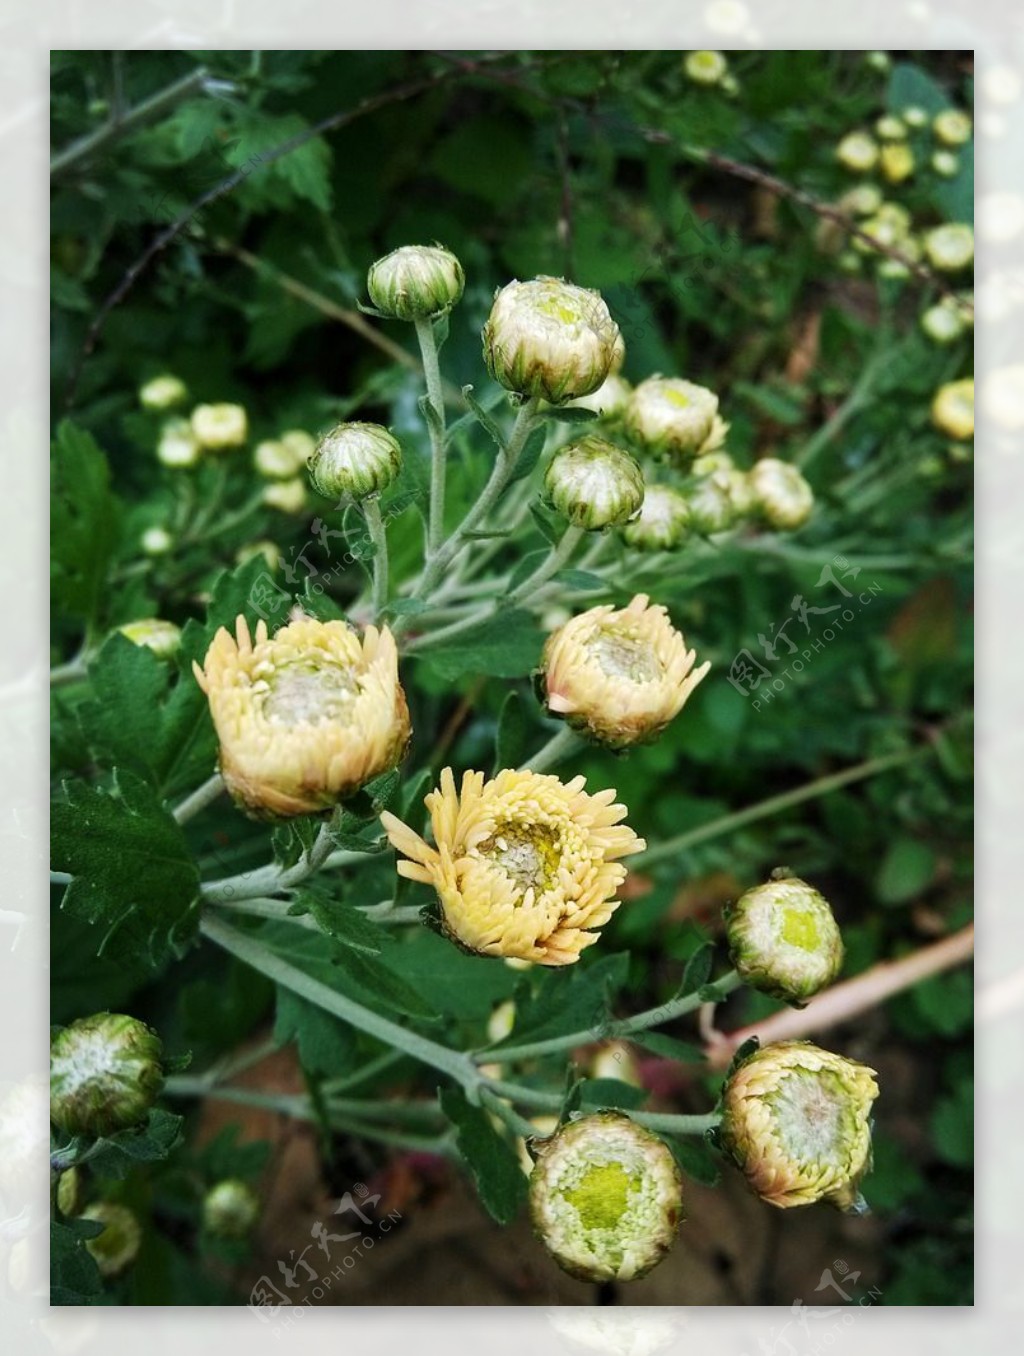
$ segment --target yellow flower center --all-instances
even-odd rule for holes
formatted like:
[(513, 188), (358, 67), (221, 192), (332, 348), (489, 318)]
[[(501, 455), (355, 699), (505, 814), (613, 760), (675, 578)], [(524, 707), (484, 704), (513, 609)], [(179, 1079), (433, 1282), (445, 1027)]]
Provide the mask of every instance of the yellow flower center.
[(663, 669), (650, 643), (617, 630), (608, 628), (599, 630), (587, 643), (586, 649), (608, 677), (626, 679), (637, 684), (657, 681), (663, 677)]
[(628, 1206), (630, 1192), (639, 1186), (638, 1180), (631, 1177), (618, 1162), (590, 1167), (576, 1186), (565, 1190), (563, 1196), (578, 1212), (582, 1226), (585, 1230), (615, 1228)]
[(811, 912), (797, 909), (786, 909), (783, 916), (782, 931), (783, 940), (793, 946), (812, 952), (820, 946), (820, 935), (817, 923)]
[(680, 408), (688, 408), (693, 403), (689, 395), (672, 387), (665, 387), (662, 392), (663, 398), (668, 402)]
[(477, 850), (481, 856), (492, 862), (513, 879), (523, 892), (532, 889), (541, 893), (553, 882), (559, 855), (559, 844), (551, 829), (541, 826), (516, 823), (509, 826), (502, 826), (490, 837), (482, 842)]
[(353, 702), (359, 691), (358, 685), (349, 669), (335, 663), (314, 663), (304, 660), (277, 667), (268, 680), (268, 691), (263, 704), (263, 711), (269, 719), (290, 726), (306, 723), (332, 722), (346, 724), (350, 722), (353, 714)]

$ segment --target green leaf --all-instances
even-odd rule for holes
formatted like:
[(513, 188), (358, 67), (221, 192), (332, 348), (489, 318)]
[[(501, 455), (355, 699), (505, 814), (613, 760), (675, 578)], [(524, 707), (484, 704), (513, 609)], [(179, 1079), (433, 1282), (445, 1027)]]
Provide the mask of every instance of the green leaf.
[(139, 1164), (164, 1161), (181, 1141), (184, 1118), (157, 1107), (150, 1109), (146, 1123), (141, 1127), (124, 1130), (98, 1141), (98, 1150), (89, 1160), (90, 1171), (100, 1177), (107, 1177), (119, 1180), (126, 1178)]
[(181, 829), (150, 788), (131, 773), (116, 773), (113, 790), (109, 791), (74, 782), (66, 787), (66, 799), (53, 804), (51, 822), (54, 868), (70, 872), (74, 878), (60, 901), (62, 909), (103, 929), (97, 952), (128, 963), (142, 962), (154, 967), (169, 957), (179, 955), (197, 928), (199, 875)]
[(597, 1041), (603, 1038), (609, 1028), (612, 997), (626, 984), (630, 960), (626, 953), (620, 953), (587, 963), (574, 965), (569, 974), (547, 971), (540, 977), (533, 992), (518, 1002), (515, 1029), (503, 1044), (531, 1043), (580, 1031), (587, 1031), (589, 1040)]
[(275, 862), (284, 867), (293, 867), (309, 851), (318, 836), (320, 825), (318, 821), (310, 816), (301, 816), (274, 828), (271, 837), (272, 850)]
[(51, 587), (56, 610), (92, 624), (97, 618), (106, 573), (118, 536), (119, 505), (110, 490), (110, 474), (106, 458), (90, 434), (66, 420), (59, 425), (52, 451), (51, 484)]
[(528, 126), (508, 116), (489, 115), (478, 111), (473, 118), (461, 121), (436, 145), (430, 161), (430, 169), (446, 183), (462, 192), (484, 200), (493, 208), (500, 208), (514, 199), (530, 174), (534, 162)]
[(313, 1074), (341, 1074), (352, 1065), (355, 1051), (355, 1043), (351, 1029), (338, 1018), (303, 999), (287, 989), (278, 985), (275, 1021), (273, 1031), (273, 1038), (280, 1046), (295, 1040), (302, 1068)]
[(506, 593), (511, 593), (522, 584), (548, 559), (550, 552), (545, 549), (539, 549), (528, 553), (520, 559), (511, 573), (506, 589)]
[(657, 1032), (642, 1032), (629, 1037), (632, 1042), (661, 1057), (685, 1063), (703, 1063), (706, 1057), (704, 1052), (700, 1047)]
[(534, 429), (528, 437), (508, 481), (509, 486), (529, 476), (537, 464), (544, 450), (546, 444), (548, 431), (543, 425)]
[(704, 1141), (692, 1138), (670, 1137), (667, 1141), (677, 1162), (684, 1173), (703, 1185), (715, 1186), (721, 1177), (718, 1163), (709, 1145)]
[(689, 959), (686, 965), (679, 991), (679, 996), (684, 996), (700, 989), (706, 984), (710, 975), (715, 949), (711, 943), (705, 943), (698, 948)]
[(84, 1246), (85, 1239), (99, 1234), (104, 1229), (99, 1221), (71, 1219), (62, 1222), (50, 1221), (50, 1250), (51, 1282), (50, 1301), (52, 1305), (88, 1305), (102, 1290), (102, 1280), (94, 1259)]
[(471, 414), (497, 445), (499, 449), (504, 450), (507, 444), (505, 436), (498, 424), (493, 420), (485, 407), (473, 397), (473, 385), (464, 385), (462, 389), (463, 395), (470, 407)]
[(890, 74), (886, 97), (886, 106), (890, 112), (898, 115), (908, 107), (919, 106), (932, 116), (950, 106), (951, 100), (945, 90), (920, 67), (910, 63), (901, 62), (894, 65)]
[(239, 567), (223, 571), (214, 583), (204, 622), (190, 619), (183, 630), (181, 652), (185, 659), (202, 663), (216, 633), (223, 625), (233, 634), (237, 617), (244, 614), (252, 632), (258, 620), (265, 620), (271, 633), (284, 622), (295, 599), (274, 580), (263, 557), (256, 556)]
[(929, 885), (933, 877), (936, 865), (935, 853), (929, 846), (914, 839), (900, 836), (889, 845), (877, 874), (875, 885), (879, 900), (884, 904), (893, 905), (902, 904), (920, 895)]
[(302, 889), (288, 911), (289, 915), (310, 915), (325, 933), (340, 945), (368, 955), (379, 955), (387, 935), (361, 909), (328, 896), (321, 888)]
[(238, 169), (250, 164), (251, 170), (245, 184), (247, 196), (261, 207), (287, 205), (287, 197), (274, 190), (284, 186), (296, 197), (304, 199), (326, 213), (331, 207), (330, 169), (332, 156), (327, 142), (321, 136), (313, 137), (269, 164), (263, 164), (262, 153), (276, 147), (308, 130), (310, 124), (296, 113), (273, 116), (247, 111), (238, 125), (238, 140), (231, 157), (232, 162)]
[(614, 1078), (583, 1079), (580, 1098), (581, 1105), (588, 1108), (617, 1108), (628, 1109), (640, 1107), (648, 1097), (646, 1090)]
[(434, 1012), (443, 1012), (446, 1017), (469, 1021), (484, 1021), (499, 1003), (512, 996), (521, 977), (504, 965), (494, 964), (492, 958), (470, 955), (455, 949), (449, 941), (424, 927), (386, 951), (389, 966), (405, 980)]
[(526, 1199), (527, 1181), (515, 1151), (506, 1138), (495, 1129), (486, 1111), (471, 1105), (460, 1087), (439, 1088), (439, 1098), (442, 1111), (456, 1129), (458, 1147), (474, 1178), (481, 1201), (493, 1218), (500, 1224), (510, 1224)]
[(494, 770), (495, 774), (505, 768), (517, 768), (523, 760), (526, 753), (527, 719), (523, 702), (518, 691), (513, 690), (507, 696), (500, 712), (497, 732)]
[(449, 644), (423, 651), (423, 659), (445, 679), (453, 680), (468, 674), (512, 678), (524, 676), (537, 666), (544, 637), (532, 615), (522, 608), (503, 611), (454, 637)]
[(572, 425), (579, 425), (593, 422), (600, 417), (595, 411), (583, 408), (576, 408), (567, 406), (549, 409), (544, 412), (545, 418)]
[(535, 524), (547, 541), (553, 545), (557, 545), (565, 531), (565, 523), (542, 505), (535, 503), (531, 503), (529, 509)]
[(606, 591), (610, 588), (608, 582), (598, 575), (584, 570), (570, 568), (559, 571), (553, 576), (553, 580), (562, 583), (568, 588), (575, 591)]
[(941, 1099), (936, 1105), (931, 1118), (932, 1139), (937, 1150), (945, 1161), (959, 1167), (969, 1168), (974, 1160), (974, 1119), (973, 1088), (969, 1082), (964, 1082), (951, 1094)]
[(343, 974), (347, 981), (345, 989), (358, 999), (362, 995), (374, 1004), (391, 1012), (401, 1012), (420, 1021), (436, 1022), (441, 1017), (436, 1007), (425, 1002), (421, 995), (387, 964), (387, 953), (379, 960), (363, 951), (347, 948), (337, 952), (334, 958), (335, 968)]

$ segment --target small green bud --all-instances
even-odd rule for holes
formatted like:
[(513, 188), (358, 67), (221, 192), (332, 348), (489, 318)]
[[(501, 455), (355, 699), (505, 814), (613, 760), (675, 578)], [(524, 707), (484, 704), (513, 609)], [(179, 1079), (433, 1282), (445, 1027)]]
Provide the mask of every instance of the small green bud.
[(153, 411), (162, 411), (181, 404), (186, 400), (188, 393), (185, 383), (179, 378), (169, 373), (154, 378), (145, 383), (139, 390), (139, 401), (144, 408)]
[(300, 513), (306, 505), (307, 497), (306, 485), (300, 477), (294, 477), (290, 479), (272, 482), (267, 484), (262, 491), (261, 498), (264, 504), (281, 512), (294, 515)]
[(100, 1201), (87, 1206), (80, 1218), (96, 1221), (105, 1226), (100, 1234), (86, 1240), (85, 1246), (94, 1259), (101, 1274), (105, 1279), (112, 1279), (124, 1272), (137, 1258), (141, 1242), (141, 1230), (135, 1214), (126, 1207), (112, 1202)]
[(970, 225), (963, 223), (947, 223), (931, 230), (924, 236), (924, 248), (929, 262), (937, 271), (953, 273), (970, 266), (974, 259), (974, 232)]
[(972, 134), (973, 124), (970, 115), (963, 111), (955, 109), (941, 111), (932, 121), (932, 130), (937, 140), (947, 147), (958, 147), (968, 142)]
[(926, 336), (934, 342), (943, 345), (953, 343), (963, 335), (965, 327), (960, 308), (943, 301), (928, 308), (920, 318), (921, 327)]
[(483, 352), (488, 371), (499, 384), (523, 397), (539, 397), (557, 406), (598, 390), (619, 358), (621, 335), (599, 293), (555, 278), (542, 276), (526, 282), (513, 281), (497, 291), (492, 309), (483, 331)]
[(140, 545), (144, 554), (155, 557), (166, 554), (171, 550), (174, 544), (174, 539), (168, 530), (161, 526), (154, 526), (145, 530), (140, 537)]
[(299, 429), (292, 429), (282, 433), (278, 441), (289, 451), (295, 460), (297, 469), (308, 464), (316, 449), (316, 441), (307, 431)]
[(614, 373), (610, 373), (600, 387), (592, 393), (569, 402), (569, 407), (587, 409), (606, 419), (613, 418), (621, 413), (628, 401), (632, 388), (626, 380)]
[(50, 1119), (68, 1134), (101, 1137), (141, 1121), (162, 1087), (161, 1042), (155, 1033), (141, 1021), (126, 1015), (105, 1012), (75, 1021), (53, 1037), (50, 1054)]
[(455, 255), (442, 247), (436, 246), (403, 246), (380, 259), (370, 267), (367, 280), (368, 292), (375, 308), (387, 317), (408, 321), (437, 317), (448, 313), (462, 296), (465, 284), (465, 275), (461, 264)]
[(167, 422), (162, 428), (157, 446), (157, 458), (164, 465), (172, 469), (187, 469), (197, 464), (202, 454), (202, 448), (193, 431), (191, 423), (185, 419), (175, 419)]
[(869, 217), (879, 211), (883, 204), (882, 192), (878, 186), (870, 183), (860, 183), (849, 189), (841, 196), (837, 204), (843, 211), (858, 217)]
[(718, 51), (689, 51), (683, 61), (683, 71), (687, 78), (694, 83), (703, 86), (712, 86), (720, 84), (728, 72), (728, 62), (723, 53)]
[(630, 437), (657, 456), (663, 456), (680, 464), (689, 463), (698, 452), (712, 449), (707, 445), (713, 433), (719, 398), (712, 391), (683, 379), (654, 376), (637, 385), (625, 410), (625, 427)]
[(194, 409), (191, 416), (192, 431), (202, 447), (210, 451), (221, 452), (236, 448), (244, 444), (248, 435), (248, 418), (243, 406), (230, 403), (212, 404), (201, 404)]
[(810, 997), (834, 981), (841, 969), (844, 953), (842, 938), (829, 905), (822, 895), (799, 878), (775, 874), (770, 881), (743, 894), (726, 914), (726, 930), (733, 966), (747, 984), (795, 1006), (803, 1006)]
[(870, 69), (879, 74), (887, 74), (892, 67), (892, 60), (888, 52), (881, 50), (872, 50), (865, 53), (864, 62)]
[(686, 492), (685, 496), (692, 530), (703, 536), (708, 536), (725, 531), (734, 525), (737, 514), (728, 474), (720, 470), (708, 475), (700, 476)]
[(672, 1246), (681, 1215), (682, 1183), (672, 1154), (665, 1143), (618, 1112), (603, 1112), (568, 1123), (547, 1140), (533, 1146), (539, 1152), (529, 1183), (530, 1212), (535, 1231), (558, 1265), (577, 1279), (593, 1281), (626, 1281), (640, 1278), (660, 1262)]
[(928, 122), (928, 115), (925, 109), (917, 105), (904, 108), (900, 115), (905, 124), (911, 129), (918, 130), (926, 126)]
[(360, 500), (379, 494), (390, 486), (399, 475), (402, 464), (402, 451), (399, 443), (385, 427), (374, 423), (352, 422), (339, 424), (323, 437), (309, 465), (309, 474), (315, 490), (324, 497), (334, 499), (345, 496)]
[(238, 1240), (243, 1239), (251, 1232), (259, 1217), (261, 1207), (259, 1197), (246, 1182), (239, 1179), (226, 1179), (214, 1185), (206, 1194), (202, 1208), (204, 1228), (211, 1234), (220, 1238)]
[(589, 435), (558, 450), (551, 459), (544, 477), (545, 494), (552, 506), (573, 525), (588, 531), (596, 531), (627, 522), (641, 507), (644, 497), (644, 477), (639, 465), (628, 453), (597, 435)]
[(644, 498), (639, 514), (622, 528), (623, 538), (630, 547), (642, 551), (668, 551), (677, 549), (689, 533), (690, 513), (686, 498), (672, 486), (646, 484)]
[(181, 629), (174, 623), (157, 618), (147, 618), (123, 624), (117, 630), (135, 645), (149, 648), (160, 659), (170, 659), (179, 649), (181, 640)]
[(805, 1042), (794, 1041), (770, 1045), (756, 1052), (731, 1071), (722, 1095), (721, 1145), (745, 1174), (752, 1190), (770, 1205), (785, 1209), (825, 1200), (850, 1213), (866, 1209), (857, 1186), (870, 1165), (871, 1143), (870, 1112), (878, 1091), (874, 1070)]
[(888, 142), (897, 142), (905, 140), (908, 130), (906, 124), (900, 119), (892, 115), (884, 115), (875, 122), (875, 132), (880, 140)]
[(959, 158), (952, 152), (948, 150), (937, 150), (932, 155), (930, 163), (933, 171), (941, 177), (952, 178), (959, 172), (960, 164)]
[(75, 1216), (80, 1212), (83, 1203), (84, 1189), (82, 1169), (72, 1166), (60, 1174), (56, 1194), (56, 1203), (60, 1213), (66, 1216)]
[(253, 465), (259, 475), (269, 480), (283, 480), (292, 478), (304, 467), (306, 459), (300, 456), (281, 439), (261, 441), (253, 451)]
[(863, 131), (854, 131), (843, 137), (836, 148), (836, 158), (843, 167), (853, 173), (868, 173), (874, 168), (878, 160), (879, 148), (874, 139)]
[(764, 458), (755, 463), (748, 476), (756, 509), (772, 528), (782, 531), (794, 531), (805, 523), (810, 516), (814, 505), (813, 491), (801, 473), (795, 466), (774, 458)]
[(879, 164), (882, 176), (891, 184), (897, 184), (902, 182), (913, 174), (916, 166), (915, 157), (909, 144), (903, 141), (894, 141), (883, 145), (879, 154)]
[(952, 439), (962, 441), (973, 438), (975, 418), (974, 378), (966, 378), (957, 381), (946, 383), (938, 389), (932, 401), (931, 414), (933, 424), (941, 432)]

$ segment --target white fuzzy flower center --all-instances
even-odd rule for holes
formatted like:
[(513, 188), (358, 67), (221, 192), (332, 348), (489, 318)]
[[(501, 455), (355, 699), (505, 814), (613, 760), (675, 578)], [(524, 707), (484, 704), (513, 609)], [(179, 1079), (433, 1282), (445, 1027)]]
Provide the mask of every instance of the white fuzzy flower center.
[(504, 826), (478, 846), (477, 852), (504, 872), (517, 884), (521, 891), (533, 890), (539, 892), (547, 888), (551, 882), (558, 855), (558, 847), (552, 834), (541, 826), (516, 825)]
[(312, 665), (307, 662), (298, 662), (275, 669), (267, 682), (263, 709), (266, 716), (273, 721), (289, 726), (327, 722), (346, 724), (352, 721), (354, 701), (359, 691), (358, 685), (349, 669), (333, 663)]
[(844, 1165), (850, 1141), (849, 1099), (839, 1079), (827, 1071), (820, 1071), (815, 1074), (794, 1074), (784, 1079), (771, 1101), (778, 1131), (786, 1154), (801, 1163), (807, 1162), (840, 1168)]
[(586, 644), (587, 652), (597, 663), (605, 674), (611, 678), (624, 679), (638, 684), (658, 681), (663, 675), (663, 668), (649, 643), (616, 631), (605, 629), (600, 631)]

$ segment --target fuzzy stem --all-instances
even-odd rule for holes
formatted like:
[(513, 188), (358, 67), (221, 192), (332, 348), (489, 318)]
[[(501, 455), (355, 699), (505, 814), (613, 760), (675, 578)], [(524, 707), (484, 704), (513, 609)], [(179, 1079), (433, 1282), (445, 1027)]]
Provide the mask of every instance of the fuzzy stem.
[(547, 557), (533, 573), (508, 595), (504, 601), (509, 606), (514, 606), (525, 599), (549, 579), (567, 563), (577, 545), (584, 535), (584, 529), (569, 525), (560, 540)]
[(225, 783), (220, 773), (216, 772), (178, 804), (172, 812), (175, 820), (180, 824), (186, 823), (217, 799), (225, 789)]
[(435, 332), (432, 319), (424, 318), (415, 320), (415, 328), (422, 358), (428, 396), (435, 418), (427, 421), (432, 451), (427, 554), (432, 556), (441, 546), (444, 532), (446, 457), (445, 411)]
[(545, 772), (582, 748), (583, 742), (575, 732), (567, 725), (563, 724), (539, 750), (522, 764), (519, 770), (527, 770), (535, 772)]
[(374, 548), (373, 565), (372, 606), (376, 617), (387, 603), (389, 570), (387, 537), (378, 498), (369, 498), (363, 501), (362, 507), (369, 536)]

